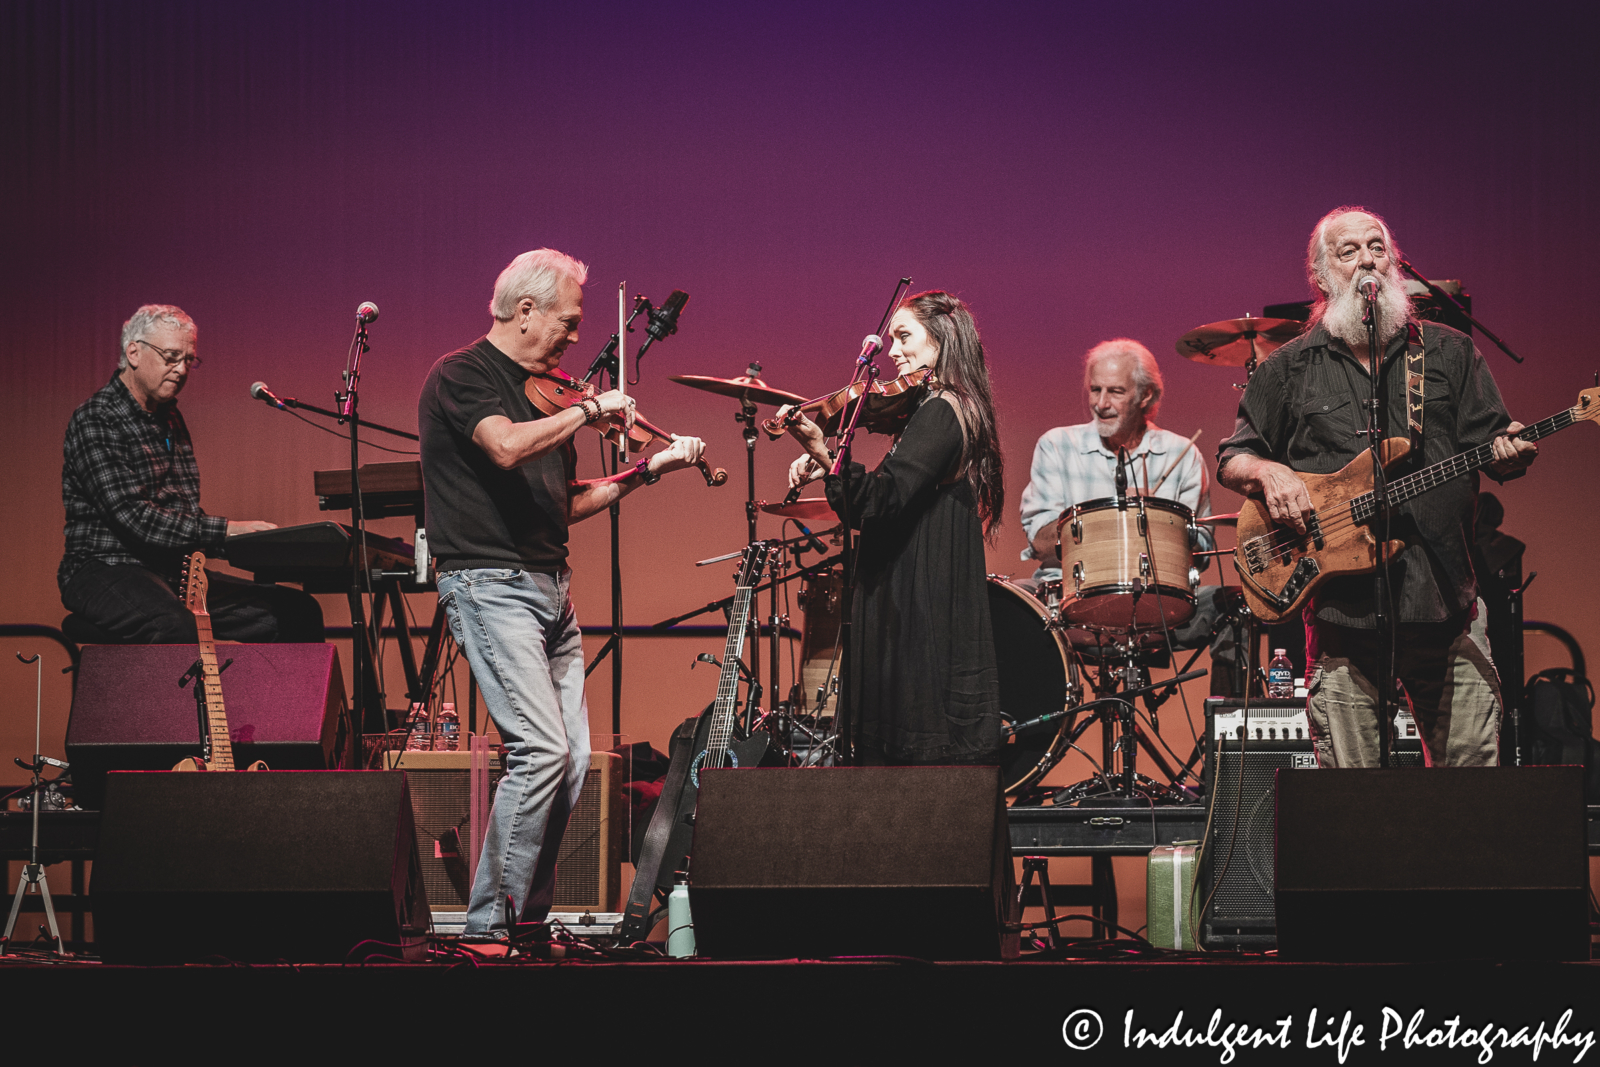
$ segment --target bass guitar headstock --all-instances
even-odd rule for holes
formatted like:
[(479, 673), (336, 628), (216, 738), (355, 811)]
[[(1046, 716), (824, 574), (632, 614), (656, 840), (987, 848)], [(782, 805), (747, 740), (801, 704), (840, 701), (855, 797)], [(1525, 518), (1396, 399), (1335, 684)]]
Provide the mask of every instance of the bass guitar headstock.
[(1570, 409), (1575, 421), (1594, 420), (1600, 416), (1600, 386), (1583, 389), (1579, 395), (1578, 403)]
[(204, 567), (206, 558), (202, 552), (196, 551), (188, 556), (183, 565), (182, 590), (181, 596), (187, 608), (195, 615), (205, 614), (209, 580)]

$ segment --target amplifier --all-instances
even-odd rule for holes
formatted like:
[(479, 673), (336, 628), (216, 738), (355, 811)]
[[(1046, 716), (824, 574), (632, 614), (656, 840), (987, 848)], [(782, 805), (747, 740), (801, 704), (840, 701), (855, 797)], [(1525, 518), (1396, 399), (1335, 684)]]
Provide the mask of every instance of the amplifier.
[[(435, 913), (464, 912), (469, 900), (475, 860), (471, 831), (472, 815), (471, 752), (396, 751), (385, 754), (387, 767), (407, 771), (415, 817), (415, 830), (427, 896)], [(628, 811), (621, 797), (621, 757), (612, 752), (593, 752), (583, 792), (570, 818), (558, 854), (558, 869), (553, 910), (565, 912), (617, 912), (620, 901), (620, 868)], [(480, 820), (486, 829), (489, 800), (504, 773), (499, 755), (492, 749), (488, 752), (487, 785)]]
[[(1316, 769), (1303, 700), (1251, 700), (1247, 710), (1242, 700), (1212, 698), (1205, 701), (1205, 736), (1207, 740), (1203, 777), (1206, 796), (1214, 805), (1201, 859), (1200, 898), (1211, 897), (1210, 906), (1202, 918), (1200, 934), (1203, 947), (1264, 950), (1276, 948), (1275, 884), (1276, 772), (1280, 769)], [(1396, 767), (1423, 767), (1422, 751), (1408, 710), (1403, 721), (1397, 716), (1398, 739), (1390, 755)]]

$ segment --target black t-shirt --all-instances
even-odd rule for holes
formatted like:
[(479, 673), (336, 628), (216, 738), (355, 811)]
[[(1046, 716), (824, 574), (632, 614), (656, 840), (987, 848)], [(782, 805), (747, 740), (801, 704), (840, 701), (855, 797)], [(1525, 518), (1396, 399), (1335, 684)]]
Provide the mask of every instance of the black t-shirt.
[(542, 458), (508, 470), (500, 469), (471, 438), (481, 420), (496, 414), (520, 423), (544, 417), (529, 401), (523, 387), (531, 375), (485, 339), (441, 358), (431, 369), (419, 399), (419, 425), (429, 547), (441, 570), (505, 567), (555, 574), (566, 567), (568, 530), (568, 483), (575, 477), (576, 453), (571, 439)]

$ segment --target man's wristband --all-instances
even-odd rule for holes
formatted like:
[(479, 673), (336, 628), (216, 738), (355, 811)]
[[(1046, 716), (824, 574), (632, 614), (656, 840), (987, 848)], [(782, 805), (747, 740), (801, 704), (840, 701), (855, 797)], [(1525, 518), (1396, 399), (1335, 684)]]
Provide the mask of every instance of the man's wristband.
[(643, 481), (645, 485), (652, 485), (659, 481), (662, 476), (658, 473), (651, 471), (648, 465), (648, 458), (640, 461), (635, 465), (635, 471)]

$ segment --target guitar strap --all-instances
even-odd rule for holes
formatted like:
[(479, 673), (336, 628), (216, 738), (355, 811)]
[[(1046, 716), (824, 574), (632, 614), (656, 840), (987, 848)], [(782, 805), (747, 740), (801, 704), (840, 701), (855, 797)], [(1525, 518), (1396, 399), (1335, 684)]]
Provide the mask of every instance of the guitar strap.
[(1425, 391), (1424, 358), (1425, 348), (1423, 330), (1418, 322), (1407, 322), (1407, 335), (1406, 370), (1407, 376), (1407, 408), (1412, 461), (1420, 461), (1423, 454), (1423, 426)]

